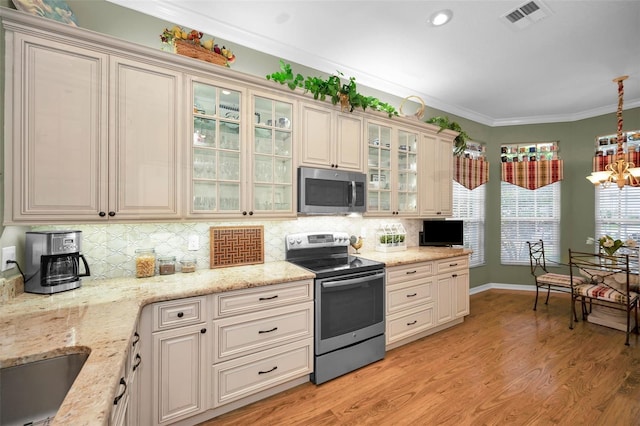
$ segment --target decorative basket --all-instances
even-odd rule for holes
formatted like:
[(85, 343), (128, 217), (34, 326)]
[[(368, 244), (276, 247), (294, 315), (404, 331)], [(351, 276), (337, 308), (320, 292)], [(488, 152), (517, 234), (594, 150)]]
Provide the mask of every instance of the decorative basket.
[(174, 47), (175, 53), (185, 56), (201, 60), (218, 65), (227, 66), (228, 62), (225, 57), (212, 51), (184, 40), (178, 39), (174, 39)]
[(405, 114), (404, 114), (402, 110), (403, 104), (404, 106), (405, 101), (412, 99), (419, 101), (421, 105), (417, 111), (412, 115), (419, 120), (423, 119), (425, 109), (425, 105), (423, 100), (419, 97), (414, 95), (412, 95), (405, 98), (404, 98), (399, 108), (399, 112), (404, 116), (409, 116)]

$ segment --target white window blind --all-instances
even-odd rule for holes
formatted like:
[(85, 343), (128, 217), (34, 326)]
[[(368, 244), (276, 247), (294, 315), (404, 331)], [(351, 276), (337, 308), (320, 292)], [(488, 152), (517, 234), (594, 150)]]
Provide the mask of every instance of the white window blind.
[(529, 264), (529, 255), (526, 241), (544, 240), (546, 260), (558, 262), (560, 258), (560, 181), (534, 190), (530, 190), (501, 181), (501, 264)]
[(625, 186), (622, 190), (613, 185), (607, 188), (596, 188), (595, 201), (595, 218), (596, 222), (594, 238), (598, 238), (604, 235), (609, 235), (615, 239), (620, 239), (624, 241), (631, 238), (640, 243), (640, 188)]
[(485, 263), (484, 244), (485, 214), (486, 208), (485, 203), (486, 185), (482, 185), (472, 190), (468, 189), (454, 181), (453, 184), (453, 218), (463, 220), (464, 246), (474, 251), (469, 258), (469, 262), (470, 267), (483, 265)]

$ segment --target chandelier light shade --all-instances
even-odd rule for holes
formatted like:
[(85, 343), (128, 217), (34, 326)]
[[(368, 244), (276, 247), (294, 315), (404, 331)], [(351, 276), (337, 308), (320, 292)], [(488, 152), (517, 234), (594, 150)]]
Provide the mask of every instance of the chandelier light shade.
[(622, 114), (623, 108), (623, 99), (624, 93), (623, 82), (629, 76), (622, 76), (612, 80), (618, 84), (618, 104), (616, 116), (617, 116), (617, 150), (615, 160), (607, 165), (604, 171), (597, 171), (586, 177), (592, 184), (605, 188), (614, 183), (621, 189), (627, 186), (631, 186), (636, 187), (640, 186), (640, 167), (636, 167), (634, 163), (626, 161), (624, 153), (623, 126), (623, 118)]

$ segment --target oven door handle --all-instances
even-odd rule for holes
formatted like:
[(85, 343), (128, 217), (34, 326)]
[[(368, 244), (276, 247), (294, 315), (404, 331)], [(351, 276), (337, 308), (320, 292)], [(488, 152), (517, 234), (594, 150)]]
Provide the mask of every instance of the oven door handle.
[(337, 281), (333, 281), (323, 282), (322, 285), (323, 288), (332, 288), (339, 287), (356, 285), (365, 283), (379, 278), (383, 278), (385, 275), (384, 271), (378, 273), (364, 276), (356, 278)]

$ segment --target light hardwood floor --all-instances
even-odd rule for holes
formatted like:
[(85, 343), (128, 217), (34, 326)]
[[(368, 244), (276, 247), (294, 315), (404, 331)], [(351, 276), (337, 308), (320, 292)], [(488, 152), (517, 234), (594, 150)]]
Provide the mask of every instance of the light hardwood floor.
[(532, 310), (534, 294), (530, 292), (491, 290), (471, 296), (471, 313), (462, 324), (388, 352), (383, 360), (318, 386), (308, 383), (204, 423), (208, 426), (231, 425), (472, 425), (548, 425), (640, 425), (640, 337), (632, 333), (629, 347), (625, 346), (623, 332), (581, 321), (569, 331), (568, 295), (553, 294), (548, 306), (541, 299), (536, 312)]

